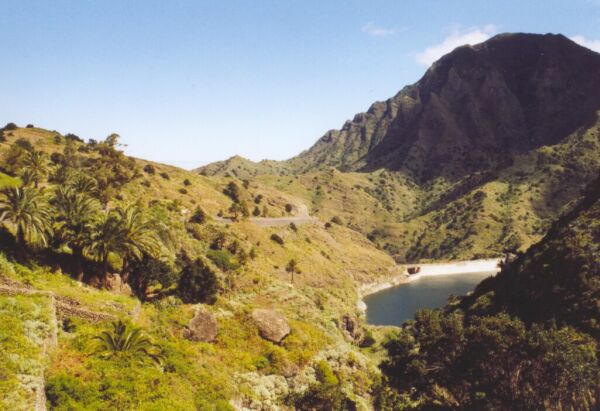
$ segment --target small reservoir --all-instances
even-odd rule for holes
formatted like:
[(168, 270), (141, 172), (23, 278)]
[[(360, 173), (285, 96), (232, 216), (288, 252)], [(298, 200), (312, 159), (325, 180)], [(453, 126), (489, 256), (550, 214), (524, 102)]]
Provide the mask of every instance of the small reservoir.
[(427, 275), (423, 276), (416, 274), (409, 282), (392, 287), (367, 296), (363, 299), (367, 307), (367, 322), (374, 325), (391, 325), (400, 326), (407, 320), (412, 319), (418, 310), (426, 308), (439, 308), (445, 305), (450, 295), (463, 295), (474, 289), (477, 284), (487, 277), (495, 275), (498, 270), (493, 271), (461, 273), (452, 273), (441, 275)]

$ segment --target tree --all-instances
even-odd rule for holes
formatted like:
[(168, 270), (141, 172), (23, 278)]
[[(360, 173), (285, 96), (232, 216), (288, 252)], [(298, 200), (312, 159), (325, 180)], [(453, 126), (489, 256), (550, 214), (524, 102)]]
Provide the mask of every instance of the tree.
[(214, 272), (203, 260), (199, 259), (192, 260), (186, 256), (182, 256), (181, 259), (183, 266), (182, 272), (178, 287), (179, 293), (182, 300), (186, 303), (201, 303), (214, 304), (216, 301), (216, 296), (219, 289), (219, 284), (217, 276)]
[(290, 259), (286, 266), (286, 271), (291, 274), (291, 282), (294, 283), (294, 274), (301, 274), (301, 271), (296, 260), (294, 259)]
[(160, 348), (151, 342), (149, 338), (142, 334), (141, 328), (128, 326), (120, 319), (111, 324), (112, 328), (110, 331), (102, 331), (99, 335), (93, 338), (99, 341), (97, 352), (104, 358), (109, 359), (126, 355), (143, 359), (147, 357), (160, 364), (162, 358), (162, 354)]
[(137, 261), (142, 259), (144, 253), (154, 257), (158, 256), (162, 249), (160, 240), (154, 222), (148, 219), (139, 206), (135, 205), (131, 205), (125, 208), (117, 210), (122, 230), (122, 239), (124, 250), (123, 254), (122, 279), (126, 283), (129, 275), (129, 266), (132, 261)]
[(190, 223), (202, 224), (206, 222), (208, 217), (204, 210), (200, 207), (196, 207), (196, 208), (194, 212), (190, 218)]
[(9, 223), (15, 232), (17, 251), (22, 258), (27, 242), (33, 242), (38, 241), (47, 246), (51, 218), (47, 202), (40, 192), (36, 189), (24, 187), (26, 188), (12, 188), (4, 189), (0, 198), (0, 221)]
[(142, 259), (134, 262), (130, 268), (131, 271), (130, 284), (137, 296), (142, 300), (147, 300), (149, 289), (152, 286), (159, 286), (159, 292), (163, 292), (167, 291), (178, 282), (180, 273), (173, 268), (171, 264), (146, 254)]
[(52, 203), (56, 210), (56, 232), (60, 240), (65, 243), (71, 249), (76, 266), (76, 278), (81, 281), (83, 277), (83, 269), (82, 265), (83, 255), (83, 251), (88, 241), (94, 220), (96, 219), (100, 209), (100, 205), (96, 200), (81, 192), (73, 188), (69, 187), (60, 186), (56, 189)]
[(125, 234), (118, 214), (114, 212), (106, 212), (101, 214), (99, 218), (93, 224), (89, 241), (88, 248), (89, 252), (101, 262), (102, 268), (102, 280), (105, 285), (106, 283), (109, 267), (109, 259), (110, 255), (122, 256), (127, 250), (124, 239)]
[(46, 154), (40, 151), (29, 151), (25, 156), (23, 164), (24, 166), (22, 171), (22, 175), (27, 177), (25, 179), (33, 183), (35, 188), (38, 188), (39, 183), (48, 175), (49, 167), (49, 162)]

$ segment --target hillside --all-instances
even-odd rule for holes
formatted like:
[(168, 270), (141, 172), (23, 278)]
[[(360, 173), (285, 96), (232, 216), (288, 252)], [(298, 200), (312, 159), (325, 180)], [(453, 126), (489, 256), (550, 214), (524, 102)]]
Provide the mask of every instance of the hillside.
[[(448, 260), (498, 256), (509, 250), (524, 250), (541, 239), (553, 220), (580, 199), (582, 190), (600, 172), (600, 55), (578, 45), (561, 35), (503, 34), (478, 45), (460, 47), (434, 63), (420, 80), (386, 101), (373, 104), (367, 112), (358, 114), (341, 129), (329, 131), (313, 147), (288, 161), (256, 163), (237, 157), (195, 170), (205, 175), (250, 178), (307, 200), (315, 214), (326, 220), (337, 216), (400, 261)], [(362, 222), (352, 221), (359, 214)]]
[(505, 266), (499, 274), (482, 282), (471, 295), (452, 301), (442, 310), (423, 310), (386, 344), (390, 358), (381, 366), (393, 388), (380, 396), (380, 408), (385, 409), (403, 409), (399, 404), (410, 405), (414, 409), (546, 409), (550, 410), (571, 409), (592, 410), (598, 407), (600, 364), (598, 357), (599, 332), (600, 264), (598, 249), (600, 230), (600, 179), (590, 186), (587, 196), (571, 211), (554, 224), (545, 237), (513, 262)]
[[(178, 168), (128, 157), (120, 153), (116, 134), (102, 141), (84, 141), (77, 136), (31, 127), (22, 128), (9, 124), (2, 131), (0, 166), (5, 174), (0, 204), (3, 219), (0, 235), (0, 316), (13, 318), (2, 368), (0, 389), (10, 402), (29, 410), (40, 397), (40, 372), (45, 369), (45, 393), (51, 409), (230, 409), (234, 406), (261, 409), (298, 403), (314, 396), (322, 372), (335, 373), (337, 380), (323, 401), (350, 401), (364, 408), (370, 400), (370, 388), (377, 380), (375, 362), (359, 347), (369, 331), (360, 323), (356, 306), (358, 285), (390, 274), (395, 262), (356, 231), (337, 224), (326, 227), (319, 220), (306, 224), (261, 227), (245, 217), (254, 208), (267, 217), (293, 216), (301, 211), (304, 200), (256, 181), (201, 176)], [(114, 333), (112, 321), (123, 319), (129, 330), (139, 329), (161, 353), (160, 365), (123, 352), (110, 357), (98, 350), (97, 336)], [(263, 309), (281, 314), (290, 329), (282, 342), (267, 339), (256, 317)], [(195, 337), (192, 319), (198, 311), (212, 320), (200, 321), (200, 328), (215, 323), (216, 335)], [(54, 322), (59, 324), (54, 349), (42, 350), (42, 344)], [(56, 302), (55, 314), (48, 307), (47, 298)], [(216, 216), (232, 217), (233, 221), (219, 221)]]

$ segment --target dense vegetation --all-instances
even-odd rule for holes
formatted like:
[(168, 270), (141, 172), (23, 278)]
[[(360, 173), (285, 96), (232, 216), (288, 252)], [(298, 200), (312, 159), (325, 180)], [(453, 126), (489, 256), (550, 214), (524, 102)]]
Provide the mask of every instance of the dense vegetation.
[(544, 239), (503, 269), (498, 275), (481, 283), (473, 294), (452, 303), (443, 310), (423, 310), (387, 343), (389, 358), (382, 367), (393, 389), (381, 394), (381, 409), (553, 409), (595, 409), (600, 393), (599, 325), (600, 277), (599, 241), (600, 237), (600, 180), (595, 181), (586, 197), (577, 207), (554, 224)]

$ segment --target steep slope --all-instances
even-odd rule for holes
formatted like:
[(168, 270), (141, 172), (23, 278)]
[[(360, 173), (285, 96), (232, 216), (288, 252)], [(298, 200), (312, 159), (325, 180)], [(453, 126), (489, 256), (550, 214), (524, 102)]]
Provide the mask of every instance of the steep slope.
[(358, 114), (339, 131), (330, 131), (309, 150), (290, 162), (304, 167), (337, 166), (344, 170), (371, 170), (382, 168), (402, 171), (420, 181), (442, 176), (448, 179), (456, 179), (471, 173), (501, 168), (509, 164), (513, 156), (542, 146), (555, 144), (594, 119), (596, 111), (600, 108), (600, 55), (580, 46), (560, 35), (505, 34), (497, 36), (479, 45), (459, 47), (433, 64), (421, 80), (385, 102), (376, 103), (365, 113)]
[[(326, 369), (340, 377), (331, 394), (366, 407), (377, 368), (358, 346), (366, 334), (356, 307), (358, 283), (375, 281), (395, 269), (392, 257), (374, 247), (362, 234), (341, 225), (325, 227), (322, 220), (311, 224), (262, 227), (240, 216), (237, 221), (220, 221), (213, 216), (230, 213), (231, 205), (260, 207), (261, 213), (273, 217), (293, 215), (286, 206), (299, 209), (306, 200), (256, 180), (246, 181), (232, 177), (206, 177), (170, 166), (124, 156), (112, 135), (104, 141), (90, 141), (35, 127), (20, 128), (12, 124), (1, 130), (4, 138), (0, 143), (0, 170), (6, 173), (0, 199), (5, 210), (14, 185), (35, 196), (37, 208), (49, 211), (35, 217), (45, 225), (42, 233), (24, 236), (21, 249), (14, 245), (20, 237), (10, 217), (0, 223), (0, 281), (34, 292), (50, 293), (69, 305), (58, 332), (58, 345), (49, 359), (40, 354), (41, 340), (17, 323), (5, 332), (18, 339), (31, 338), (31, 352), (23, 353), (10, 339), (8, 355), (16, 358), (0, 366), (0, 374), (8, 377), (5, 385), (0, 384), (1, 396), (12, 402), (10, 391), (29, 402), (31, 391), (17, 387), (18, 376), (38, 375), (41, 365), (46, 365), (46, 391), (51, 408), (207, 410), (240, 408), (253, 409), (285, 408), (313, 393), (305, 388), (318, 386), (317, 369)], [(156, 250), (147, 249), (127, 266), (124, 248), (111, 248), (107, 260), (108, 273), (102, 271), (96, 250), (86, 246), (78, 257), (73, 248), (75, 212), (67, 216), (62, 188), (77, 190), (83, 200), (98, 206), (86, 209), (89, 219), (82, 233), (88, 243), (108, 244), (115, 236), (99, 237), (105, 218), (133, 207), (147, 224), (142, 229), (156, 232), (161, 246)], [(112, 327), (107, 323), (118, 318), (138, 328), (162, 349), (164, 355), (160, 367), (150, 361), (140, 362), (123, 353), (108, 359), (98, 353), (96, 336)], [(286, 317), (291, 333), (281, 342), (264, 339), (251, 313), (258, 309), (274, 310)], [(218, 333), (211, 342), (189, 341), (189, 327), (196, 310), (208, 311), (217, 323)], [(1, 298), (0, 314), (8, 316), (20, 299)], [(31, 361), (31, 372), (24, 372), (22, 362)], [(214, 298), (204, 299), (206, 289), (214, 291)], [(293, 259), (295, 266), (293, 274), (288, 267)], [(23, 311), (37, 309), (27, 304)], [(197, 209), (204, 211), (196, 218)]]
[(598, 303), (600, 299), (600, 178), (589, 187), (588, 195), (573, 210), (558, 220), (551, 228), (542, 241), (532, 247), (495, 277), (485, 281), (477, 287), (473, 295), (466, 298), (463, 305), (474, 314), (491, 313), (506, 311), (523, 319), (528, 322), (545, 322), (552, 321), (559, 325), (568, 325), (573, 326), (593, 336), (600, 342), (600, 307)]
[(394, 390), (382, 392), (378, 405), (383, 409), (406, 409), (398, 404), (406, 404), (408, 409), (455, 409), (459, 410), (488, 409), (558, 410), (566, 408), (588, 410), (597, 409), (599, 394), (600, 362), (598, 358), (600, 302), (600, 179), (593, 183), (584, 199), (571, 211), (554, 224), (545, 237), (495, 276), (482, 282), (471, 295), (452, 301), (442, 310), (423, 310), (386, 344), (389, 356), (382, 367)]

